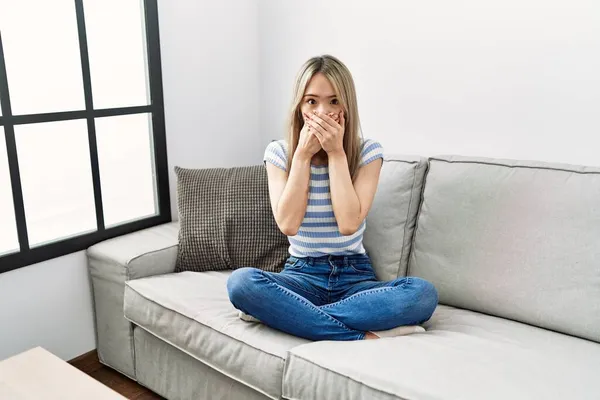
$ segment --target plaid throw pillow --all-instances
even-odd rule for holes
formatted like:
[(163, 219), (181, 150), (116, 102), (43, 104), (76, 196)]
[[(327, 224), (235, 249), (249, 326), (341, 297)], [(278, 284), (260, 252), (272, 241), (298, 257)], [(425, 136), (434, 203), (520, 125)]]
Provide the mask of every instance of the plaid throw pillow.
[(281, 233), (277, 226), (273, 216), (270, 204), (266, 171), (263, 165), (245, 167), (202, 169), (187, 169), (176, 167), (177, 183), (177, 197), (180, 224), (178, 257), (175, 271), (204, 271), (234, 269), (245, 267), (254, 267), (273, 272), (281, 271), (287, 258), (289, 243), (286, 236)]

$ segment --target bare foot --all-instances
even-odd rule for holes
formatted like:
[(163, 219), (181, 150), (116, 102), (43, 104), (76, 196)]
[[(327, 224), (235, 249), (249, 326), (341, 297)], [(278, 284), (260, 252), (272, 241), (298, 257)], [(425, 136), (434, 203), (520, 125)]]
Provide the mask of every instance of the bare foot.
[(379, 337), (373, 333), (371, 332), (366, 332), (364, 339), (364, 340), (373, 339), (379, 339)]

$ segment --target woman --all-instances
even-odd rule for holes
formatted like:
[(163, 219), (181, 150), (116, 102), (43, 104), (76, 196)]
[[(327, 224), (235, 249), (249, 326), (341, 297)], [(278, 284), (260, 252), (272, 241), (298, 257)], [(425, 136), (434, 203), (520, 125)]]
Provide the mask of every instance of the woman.
[(272, 273), (253, 268), (242, 268), (233, 272), (227, 283), (230, 300), (245, 320), (260, 321), (276, 329), (312, 340), (352, 340), (373, 339), (425, 331), (419, 325), (430, 318), (437, 304), (437, 292), (431, 283), (413, 276), (386, 282), (378, 281), (362, 243), (365, 221), (376, 191), (383, 159), (383, 147), (375, 141), (361, 139), (355, 87), (350, 73), (344, 64), (334, 57), (325, 55), (312, 58), (303, 65), (296, 80), (287, 141), (272, 141), (266, 149), (264, 159), (267, 170), (271, 205), (275, 219), (282, 232), (288, 236), (290, 256), (282, 273)]

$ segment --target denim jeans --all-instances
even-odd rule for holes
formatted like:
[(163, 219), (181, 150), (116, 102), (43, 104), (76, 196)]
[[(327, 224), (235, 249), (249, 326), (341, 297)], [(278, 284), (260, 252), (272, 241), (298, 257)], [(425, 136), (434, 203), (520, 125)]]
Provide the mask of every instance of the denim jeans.
[(359, 340), (364, 338), (365, 332), (385, 330), (404, 325), (415, 325), (428, 321), (437, 306), (438, 294), (433, 285), (427, 281), (414, 277), (404, 277), (389, 281), (378, 281), (372, 268), (370, 259), (367, 254), (362, 255), (289, 258), (282, 272), (278, 273), (267, 272), (254, 268), (241, 268), (234, 271), (227, 281), (227, 288), (231, 302), (238, 309), (258, 319), (267, 325), (290, 334), (312, 340)]

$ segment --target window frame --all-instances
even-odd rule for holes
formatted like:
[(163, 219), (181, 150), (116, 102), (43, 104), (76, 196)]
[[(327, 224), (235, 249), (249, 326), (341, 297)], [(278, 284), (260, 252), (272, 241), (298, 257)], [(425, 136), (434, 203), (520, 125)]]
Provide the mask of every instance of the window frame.
[[(12, 270), (83, 250), (99, 242), (122, 235), (172, 221), (171, 219), (164, 109), (157, 0), (143, 0), (145, 19), (147, 56), (150, 96), (150, 105), (104, 109), (93, 109), (93, 103), (90, 68), (87, 44), (83, 0), (74, 0), (76, 13), (85, 102), (85, 110), (19, 115), (12, 114), (1, 32), (0, 33), (0, 104), (2, 111), (0, 118), (0, 125), (4, 128), (17, 232), (20, 247), (18, 251), (0, 256), (0, 274)], [(88, 136), (96, 215), (97, 231), (57, 240), (51, 243), (31, 248), (29, 244), (14, 129), (15, 125), (69, 120), (83, 119), (87, 121)], [(102, 117), (138, 114), (147, 112), (152, 118), (152, 134), (158, 210), (157, 215), (112, 227), (105, 228), (103, 208), (95, 124), (95, 118)]]

